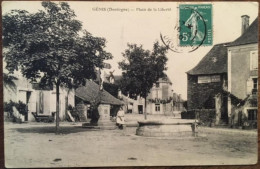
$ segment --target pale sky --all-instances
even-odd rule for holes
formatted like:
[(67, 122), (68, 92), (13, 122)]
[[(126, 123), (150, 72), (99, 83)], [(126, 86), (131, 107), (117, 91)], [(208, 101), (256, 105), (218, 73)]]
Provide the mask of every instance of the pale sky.
[[(123, 59), (122, 54), (127, 47), (127, 43), (131, 43), (142, 44), (145, 49), (152, 49), (152, 45), (156, 40), (161, 42), (159, 33), (166, 34), (172, 30), (176, 25), (178, 18), (178, 2), (110, 2), (77, 2), (68, 2), (77, 15), (77, 19), (83, 23), (83, 29), (85, 29), (95, 36), (106, 38), (107, 42), (106, 50), (114, 56), (113, 60), (105, 62), (112, 64), (112, 70), (115, 70), (114, 74), (119, 75), (121, 72), (118, 67), (118, 62)], [(258, 14), (258, 3), (254, 2), (213, 2), (213, 14), (212, 18), (213, 22), (213, 45), (219, 43), (232, 41), (241, 35), (241, 16), (246, 14), (250, 16), (250, 24), (254, 21)], [(206, 54), (213, 46), (203, 46), (191, 53), (177, 53), (169, 51), (167, 55), (168, 59), (168, 69), (166, 73), (173, 83), (173, 91), (181, 95), (185, 100), (187, 97), (187, 77), (186, 72), (193, 68)], [(2, 9), (3, 14), (13, 9), (23, 9), (32, 12), (36, 12), (40, 9), (42, 9), (40, 2), (32, 2), (26, 1), (12, 2), (3, 2)], [(105, 8), (121, 8), (128, 9), (130, 10), (125, 12), (115, 11), (93, 11), (94, 7)], [(170, 11), (147, 11), (148, 8), (165, 8), (163, 9), (170, 8)], [(146, 11), (137, 11), (137, 8), (145, 8)], [(205, 2), (207, 5), (209, 2)]]

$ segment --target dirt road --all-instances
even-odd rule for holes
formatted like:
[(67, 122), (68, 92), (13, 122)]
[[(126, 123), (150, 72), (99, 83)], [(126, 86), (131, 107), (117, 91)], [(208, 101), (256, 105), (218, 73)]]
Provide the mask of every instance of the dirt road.
[(220, 134), (215, 132), (211, 134), (208, 132), (201, 135), (204, 137), (191, 138), (154, 138), (140, 137), (135, 135), (136, 127), (128, 127), (125, 131), (119, 130), (114, 130), (92, 131), (80, 127), (80, 124), (72, 125), (69, 123), (61, 123), (61, 135), (54, 135), (55, 128), (53, 124), (35, 123), (21, 124), (5, 123), (5, 155), (6, 167), (17, 167), (21, 168), (38, 167), (50, 167), (105, 166), (149, 166), (156, 165), (162, 166), (185, 165), (198, 165), (243, 164), (256, 163), (257, 159), (257, 135), (247, 134), (240, 135), (239, 132), (235, 133), (225, 132)]

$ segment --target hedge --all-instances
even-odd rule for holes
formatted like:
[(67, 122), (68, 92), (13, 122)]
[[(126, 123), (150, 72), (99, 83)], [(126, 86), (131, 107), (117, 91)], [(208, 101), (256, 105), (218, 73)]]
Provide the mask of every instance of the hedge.
[(195, 119), (195, 111), (191, 110), (189, 111), (185, 111), (181, 112), (181, 119)]
[(195, 118), (199, 120), (197, 121), (203, 125), (210, 126), (215, 123), (216, 119), (216, 113), (215, 109), (195, 109), (197, 110), (192, 110), (181, 112), (181, 118), (184, 119), (195, 119)]

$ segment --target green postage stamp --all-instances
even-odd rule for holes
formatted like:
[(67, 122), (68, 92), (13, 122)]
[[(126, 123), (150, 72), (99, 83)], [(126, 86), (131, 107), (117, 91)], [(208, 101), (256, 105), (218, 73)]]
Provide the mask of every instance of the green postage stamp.
[(212, 4), (180, 4), (179, 7), (179, 45), (182, 46), (191, 46), (212, 45), (213, 38), (212, 37)]

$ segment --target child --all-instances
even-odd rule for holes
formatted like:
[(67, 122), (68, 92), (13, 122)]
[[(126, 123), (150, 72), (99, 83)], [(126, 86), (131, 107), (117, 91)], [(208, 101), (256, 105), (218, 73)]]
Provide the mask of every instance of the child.
[(120, 107), (120, 109), (117, 113), (116, 122), (119, 128), (119, 129), (123, 129), (123, 125), (125, 124), (124, 117), (124, 112), (123, 107)]

